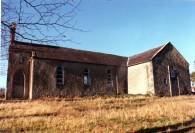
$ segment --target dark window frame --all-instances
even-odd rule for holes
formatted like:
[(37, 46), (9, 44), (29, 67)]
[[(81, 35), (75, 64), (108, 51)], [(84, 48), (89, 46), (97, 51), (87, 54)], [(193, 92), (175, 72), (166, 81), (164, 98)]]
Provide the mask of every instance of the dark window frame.
[(163, 81), (163, 82), (166, 86), (168, 83), (167, 78), (164, 78)]
[(63, 67), (62, 66), (58, 66), (56, 70), (56, 84), (60, 85), (64, 85), (64, 74)]
[(176, 76), (176, 72), (173, 67), (172, 65), (170, 68), (170, 76), (171, 78), (175, 78)]
[(112, 73), (109, 69), (107, 72), (107, 87), (113, 87), (113, 84)]
[(88, 68), (85, 68), (84, 71), (83, 75), (84, 73), (83, 78), (84, 82), (83, 80), (84, 85), (90, 85), (90, 81), (89, 70)]

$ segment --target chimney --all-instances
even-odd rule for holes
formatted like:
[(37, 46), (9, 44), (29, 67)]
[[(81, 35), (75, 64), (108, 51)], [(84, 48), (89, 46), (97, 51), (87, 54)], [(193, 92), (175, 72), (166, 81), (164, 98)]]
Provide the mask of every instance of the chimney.
[(13, 45), (13, 42), (15, 37), (16, 23), (14, 22), (13, 21), (10, 25), (10, 44)]

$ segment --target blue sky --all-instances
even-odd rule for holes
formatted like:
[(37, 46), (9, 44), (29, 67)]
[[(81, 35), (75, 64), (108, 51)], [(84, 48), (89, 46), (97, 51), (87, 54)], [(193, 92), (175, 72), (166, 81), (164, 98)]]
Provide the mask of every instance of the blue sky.
[[(183, 56), (187, 60), (190, 65), (190, 72), (195, 71), (193, 63), (195, 59), (195, 1), (181, 0), (83, 0), (79, 8), (83, 11), (77, 11), (77, 15), (74, 20), (77, 21), (76, 27), (85, 30), (92, 30), (89, 32), (81, 32), (69, 30), (66, 33), (66, 37), (70, 38), (74, 37), (74, 41), (81, 43), (77, 44), (69, 42), (63, 43), (59, 43), (59, 45), (66, 47), (87, 50), (100, 52), (114, 54), (124, 56), (130, 56), (144, 51), (149, 49), (167, 43), (169, 40)], [(6, 77), (0, 76), (0, 87), (5, 86), (6, 82)]]
[(74, 40), (78, 42), (83, 42), (80, 44), (63, 44), (63, 46), (80, 49), (89, 50), (127, 56), (133, 55), (144, 51), (149, 49), (166, 43), (169, 41), (171, 42), (190, 64), (190, 71), (194, 70), (193, 63), (195, 59), (195, 1), (157, 0), (136, 0), (138, 1), (130, 0), (112, 0), (108, 1), (104, 0), (84, 0), (80, 7), (84, 11), (78, 12), (77, 17), (78, 17), (77, 22), (78, 21), (77, 27), (81, 28), (85, 30), (92, 30), (91, 32), (81, 33), (71, 33), (70, 36), (75, 36)]

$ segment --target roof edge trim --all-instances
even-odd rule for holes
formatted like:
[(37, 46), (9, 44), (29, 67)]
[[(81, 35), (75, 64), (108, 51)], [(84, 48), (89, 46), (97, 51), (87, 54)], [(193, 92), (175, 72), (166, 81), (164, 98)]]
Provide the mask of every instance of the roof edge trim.
[(93, 61), (93, 63), (81, 61), (74, 61), (62, 59), (58, 59), (46, 58), (36, 56), (31, 58), (37, 59), (41, 59), (46, 60), (44, 59), (55, 60), (62, 61), (75, 62), (80, 63), (93, 64), (101, 65), (112, 66), (122, 67), (126, 67), (126, 65), (120, 65), (110, 64), (98, 63), (94, 63)]
[(129, 60), (129, 56), (128, 58), (126, 66), (127, 65), (128, 67)]
[(151, 59), (147, 59), (149, 60), (146, 60), (142, 62), (136, 63), (132, 65), (127, 65), (127, 67), (129, 67), (141, 64), (151, 61)]
[(172, 43), (170, 41), (168, 42), (161, 47), (152, 57), (150, 60), (152, 60), (164, 47), (170, 43)]

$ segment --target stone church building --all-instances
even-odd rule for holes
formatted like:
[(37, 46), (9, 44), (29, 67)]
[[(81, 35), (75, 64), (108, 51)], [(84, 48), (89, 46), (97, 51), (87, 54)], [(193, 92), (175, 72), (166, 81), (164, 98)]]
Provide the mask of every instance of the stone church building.
[(15, 41), (11, 37), (11, 41), (9, 47), (8, 71), (7, 78), (7, 82), (6, 99), (34, 99), (47, 96), (51, 97), (82, 96), (101, 94), (151, 94), (171, 96), (187, 94), (191, 93), (189, 69), (189, 64), (184, 58), (170, 42), (133, 56), (127, 57), (103, 53), (81, 50), (55, 46), (37, 44)]

